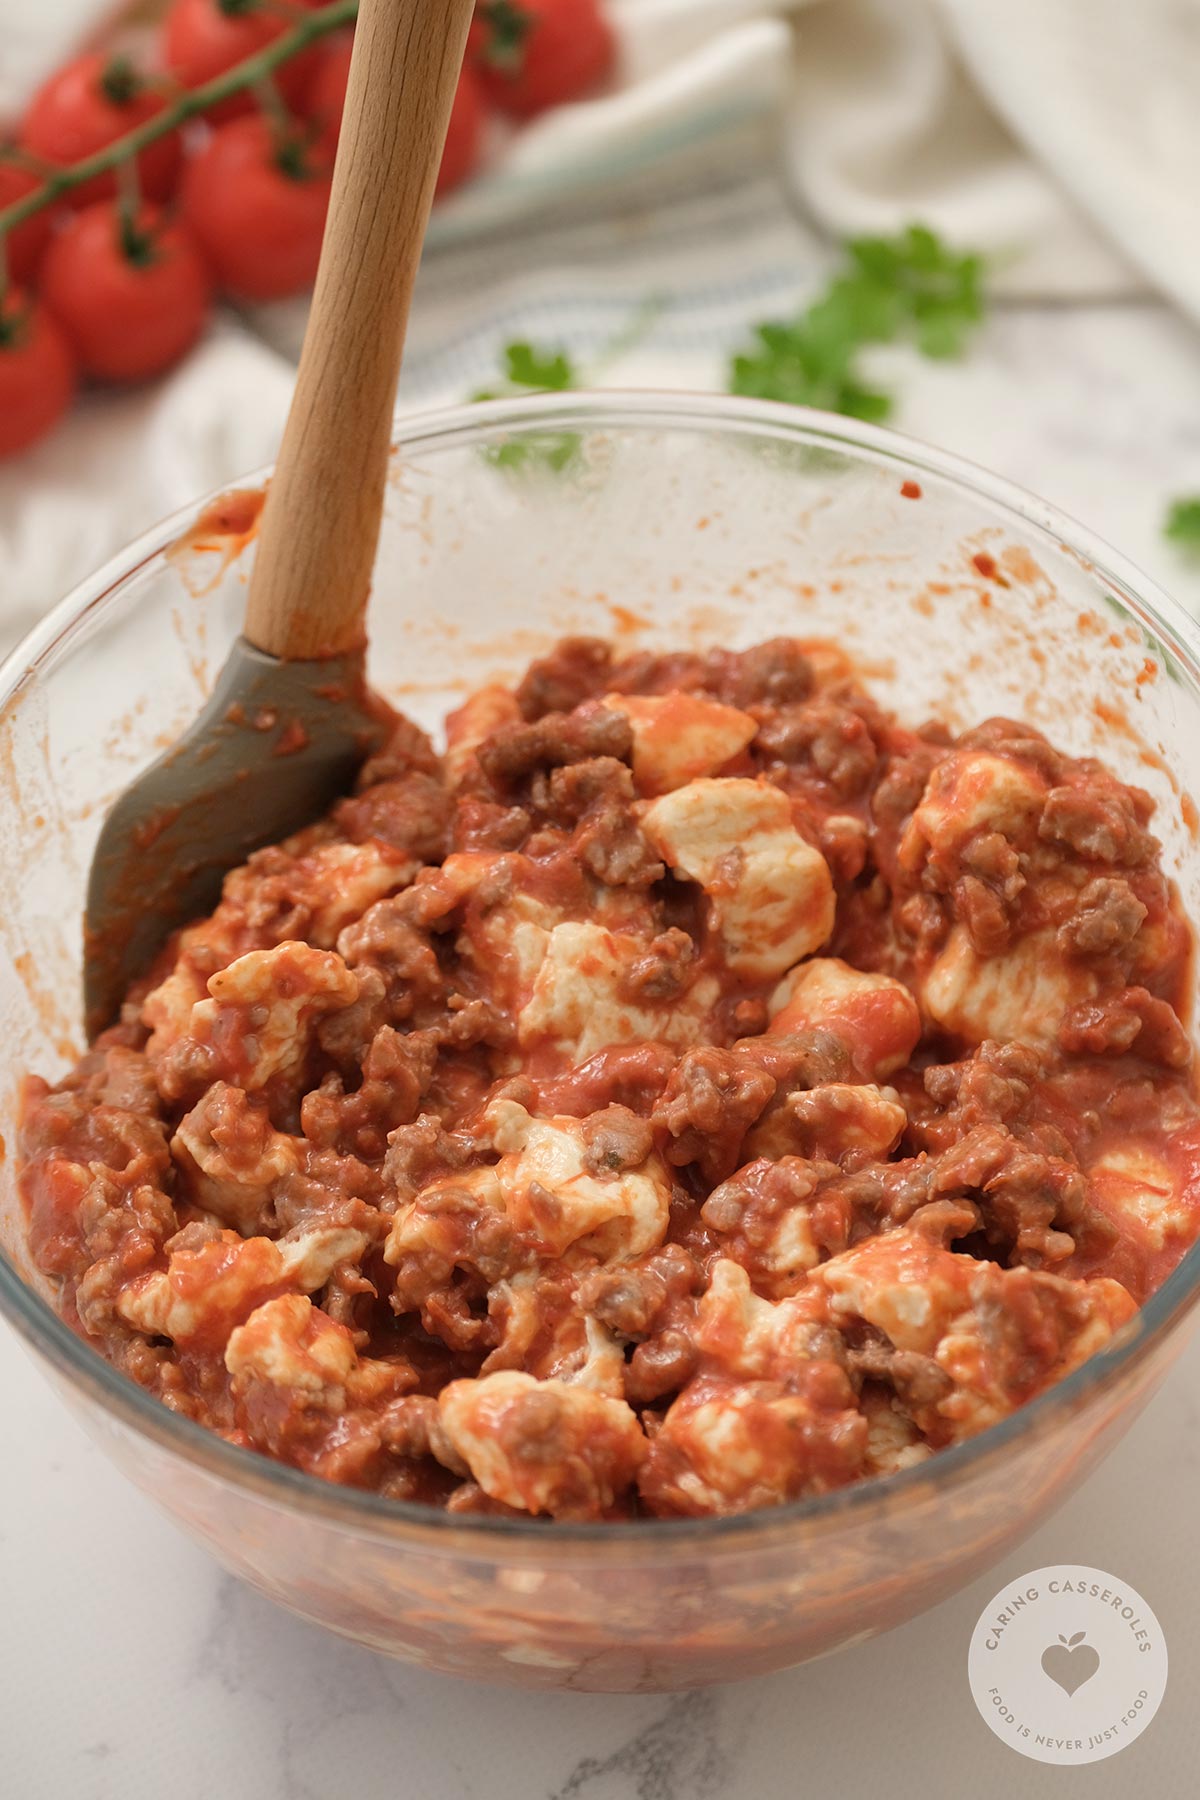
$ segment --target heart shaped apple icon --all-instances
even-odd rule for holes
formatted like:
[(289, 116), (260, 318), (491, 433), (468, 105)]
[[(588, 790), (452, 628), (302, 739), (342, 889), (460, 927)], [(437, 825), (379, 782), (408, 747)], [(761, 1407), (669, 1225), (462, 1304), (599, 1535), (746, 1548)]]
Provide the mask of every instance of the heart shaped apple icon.
[(1079, 1631), (1068, 1638), (1060, 1634), (1057, 1642), (1046, 1647), (1041, 1656), (1041, 1667), (1047, 1676), (1071, 1696), (1096, 1673), (1100, 1665), (1100, 1655), (1093, 1646), (1084, 1642), (1085, 1632)]

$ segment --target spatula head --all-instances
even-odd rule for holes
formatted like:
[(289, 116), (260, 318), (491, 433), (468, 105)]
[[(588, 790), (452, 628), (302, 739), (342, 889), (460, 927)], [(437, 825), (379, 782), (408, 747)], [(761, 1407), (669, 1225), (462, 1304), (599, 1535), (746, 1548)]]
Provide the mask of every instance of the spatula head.
[(357, 769), (386, 736), (387, 709), (365, 686), (362, 652), (318, 662), (280, 661), (239, 639), (198, 719), (171, 749), (135, 781), (114, 804), (101, 830), (90, 872), (85, 920), (84, 1007), (89, 1038), (112, 1021), (131, 982), (146, 970), (171, 932), (215, 905), (223, 876), (258, 847), (277, 841), (315, 818), (352, 783)]

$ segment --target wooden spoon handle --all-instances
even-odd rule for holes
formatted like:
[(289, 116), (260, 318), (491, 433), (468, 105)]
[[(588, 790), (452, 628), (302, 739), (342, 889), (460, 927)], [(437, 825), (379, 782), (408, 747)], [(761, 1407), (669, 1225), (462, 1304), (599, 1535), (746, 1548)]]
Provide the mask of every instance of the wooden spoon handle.
[(343, 653), (363, 643), (364, 619), (383, 507), (397, 381), (411, 299), (474, 0), (361, 0), (328, 220), (292, 405), (262, 518), (244, 629), (249, 642), (276, 657), (309, 660)]

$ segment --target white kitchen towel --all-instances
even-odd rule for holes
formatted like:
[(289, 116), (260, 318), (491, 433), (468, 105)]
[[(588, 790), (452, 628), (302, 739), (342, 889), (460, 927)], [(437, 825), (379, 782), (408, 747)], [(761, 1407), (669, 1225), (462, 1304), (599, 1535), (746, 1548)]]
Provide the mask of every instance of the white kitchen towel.
[[(1046, 115), (1070, 119), (1065, 134), (1079, 159), (1109, 166), (1135, 154), (1119, 113), (1093, 97), (1084, 66), (1095, 42), (1105, 43), (1107, 19), (1133, 13), (1157, 35), (1165, 73), (1180, 35), (1170, 14), (1193, 0), (1048, 0), (817, 0), (797, 21), (794, 81), (786, 117), (787, 169), (800, 205), (823, 229), (839, 236), (892, 230), (918, 217), (957, 242), (979, 247), (998, 259), (997, 281), (1010, 293), (1067, 298), (1117, 296), (1138, 286), (1121, 252), (1134, 234), (1135, 197), (1097, 210), (1095, 230), (1055, 155), (1030, 153)], [(1132, 114), (1160, 105), (1163, 80), (1149, 82), (1145, 57), (1134, 54), (1125, 65), (1130, 82), (1125, 104)], [(1176, 272), (1175, 297), (1200, 314), (1200, 252)], [(1153, 185), (1159, 174), (1147, 144), (1138, 156), (1137, 182)], [(1064, 40), (1077, 44), (1081, 60), (1073, 65), (1060, 54)], [(1200, 154), (1200, 110), (1193, 109), (1196, 151)], [(1181, 63), (1169, 80), (1187, 80)]]
[[(613, 361), (601, 378), (684, 386), (719, 378), (730, 345), (748, 321), (797, 303), (818, 279), (827, 239), (863, 230), (894, 230), (916, 217), (992, 255), (995, 284), (1008, 293), (1069, 298), (1129, 295), (1150, 280), (1200, 319), (1200, 253), (1191, 200), (1200, 166), (1200, 0), (930, 0), (609, 0), (621, 39), (621, 75), (613, 90), (497, 140), (488, 174), (440, 210), (434, 244), (419, 289), (405, 394), (409, 404), (446, 396), (451, 368), (474, 369), (470, 345), (520, 334), (546, 318), (547, 297), (589, 271), (599, 306), (571, 314), (585, 362), (603, 347), (605, 325), (657, 294), (660, 316), (635, 357)], [(154, 517), (268, 458), (277, 440), (291, 382), (287, 353), (295, 349), (302, 307), (241, 319), (229, 314), (180, 372), (146, 393), (89, 396), (51, 440), (0, 471), (0, 629), (7, 638)], [(0, 108), (16, 109), (28, 85), (112, 9), (107, 0), (0, 0)], [(596, 316), (597, 337), (583, 338), (583, 315)]]

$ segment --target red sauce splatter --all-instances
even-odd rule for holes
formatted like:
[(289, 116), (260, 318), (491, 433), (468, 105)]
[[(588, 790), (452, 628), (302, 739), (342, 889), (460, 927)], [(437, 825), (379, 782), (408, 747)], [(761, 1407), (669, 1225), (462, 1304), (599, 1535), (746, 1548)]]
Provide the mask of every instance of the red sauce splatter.
[(137, 849), (148, 849), (163, 831), (177, 819), (182, 809), (180, 805), (162, 807), (138, 824), (131, 834), (132, 841)]
[(1098, 697), (1093, 700), (1092, 710), (1102, 722), (1121, 735), (1136, 742), (1140, 742), (1138, 735), (1123, 712)]
[(923, 491), (919, 483), (909, 478), (901, 484), (900, 491), (901, 496), (910, 499), (919, 499), (923, 497)]
[(284, 728), (271, 754), (281, 757), (292, 755), (306, 748), (310, 740), (309, 735), (298, 719), (292, 719)]
[(1005, 579), (1001, 574), (998, 565), (993, 557), (988, 552), (982, 551), (973, 554), (971, 558), (972, 563), (976, 569), (984, 578), (995, 582), (1000, 585), (1008, 585)]
[[(224, 550), (233, 557), (256, 535), (265, 499), (265, 491), (258, 489), (238, 489), (219, 496), (201, 513), (192, 531), (191, 540), (197, 550)], [(205, 541), (214, 538), (221, 541), (216, 543)]]

